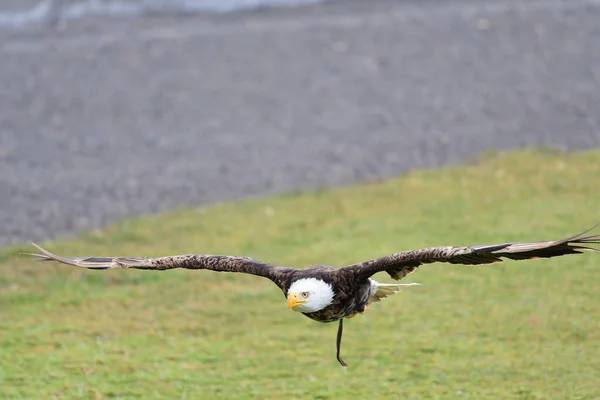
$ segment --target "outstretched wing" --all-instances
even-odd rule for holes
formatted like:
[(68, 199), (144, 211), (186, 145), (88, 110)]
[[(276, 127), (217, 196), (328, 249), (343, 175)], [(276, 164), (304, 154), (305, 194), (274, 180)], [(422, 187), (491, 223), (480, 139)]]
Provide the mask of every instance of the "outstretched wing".
[(150, 258), (124, 257), (98, 257), (66, 258), (52, 253), (34, 243), (31, 243), (43, 254), (29, 254), (36, 257), (41, 261), (56, 261), (63, 264), (95, 270), (118, 269), (138, 269), (163, 271), (177, 268), (199, 270), (208, 270), (220, 272), (235, 272), (255, 275), (268, 278), (280, 287), (285, 293), (287, 282), (295, 269), (276, 266), (246, 257), (242, 257), (218, 255), (189, 254)]
[(600, 250), (584, 245), (600, 244), (600, 235), (583, 236), (592, 229), (562, 240), (539, 242), (518, 242), (499, 244), (457, 247), (451, 246), (426, 248), (396, 253), (388, 256), (348, 266), (342, 268), (345, 272), (353, 274), (357, 279), (365, 279), (378, 272), (385, 271), (394, 279), (399, 280), (407, 276), (423, 264), (438, 262), (469, 265), (486, 264), (497, 262), (501, 262), (503, 258), (518, 260), (553, 257), (580, 253), (584, 250)]

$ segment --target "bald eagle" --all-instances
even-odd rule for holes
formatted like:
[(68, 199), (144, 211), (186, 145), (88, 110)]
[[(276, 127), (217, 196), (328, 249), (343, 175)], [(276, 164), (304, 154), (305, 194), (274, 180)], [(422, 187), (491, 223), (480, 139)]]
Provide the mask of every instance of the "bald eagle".
[(584, 250), (600, 250), (586, 245), (600, 244), (600, 234), (585, 236), (592, 229), (562, 240), (531, 242), (517, 242), (489, 245), (433, 247), (401, 252), (371, 260), (338, 268), (321, 265), (303, 269), (282, 267), (244, 257), (220, 255), (191, 254), (149, 258), (127, 257), (96, 257), (66, 258), (54, 254), (33, 243), (41, 254), (30, 254), (42, 261), (55, 261), (68, 265), (96, 270), (127, 268), (162, 271), (176, 268), (244, 273), (264, 277), (275, 283), (282, 291), (287, 300), (288, 307), (314, 320), (325, 323), (339, 321), (336, 344), (336, 358), (343, 367), (347, 365), (340, 356), (340, 352), (344, 318), (350, 318), (365, 311), (369, 305), (398, 292), (405, 287), (419, 284), (378, 283), (370, 277), (376, 273), (384, 271), (397, 281), (404, 278), (423, 264), (438, 262), (469, 265), (486, 264), (502, 261), (502, 258), (521, 260), (552, 257), (580, 253)]

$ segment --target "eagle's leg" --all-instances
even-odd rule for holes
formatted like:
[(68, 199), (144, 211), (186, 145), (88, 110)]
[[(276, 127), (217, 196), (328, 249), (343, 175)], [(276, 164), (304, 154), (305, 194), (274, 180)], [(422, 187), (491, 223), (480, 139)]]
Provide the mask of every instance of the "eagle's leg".
[(337, 349), (336, 356), (338, 361), (343, 367), (348, 366), (340, 356), (341, 342), (343, 330), (343, 319), (340, 319), (338, 328), (336, 344), (336, 351)]

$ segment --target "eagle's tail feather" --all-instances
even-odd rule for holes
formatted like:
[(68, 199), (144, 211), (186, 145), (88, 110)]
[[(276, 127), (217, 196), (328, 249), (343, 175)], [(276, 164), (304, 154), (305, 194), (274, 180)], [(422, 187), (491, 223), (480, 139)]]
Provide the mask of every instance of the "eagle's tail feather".
[(390, 284), (377, 282), (371, 279), (371, 295), (369, 300), (369, 304), (380, 301), (385, 298), (401, 291), (405, 287), (422, 285), (419, 283), (410, 283), (398, 284), (392, 283)]

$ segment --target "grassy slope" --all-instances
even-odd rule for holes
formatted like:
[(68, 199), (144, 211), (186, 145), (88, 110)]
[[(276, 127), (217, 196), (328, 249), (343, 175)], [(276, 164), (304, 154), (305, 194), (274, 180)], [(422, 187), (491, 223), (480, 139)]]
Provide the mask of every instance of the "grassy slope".
[[(30, 247), (0, 250), (0, 398), (119, 398), (124, 399), (271, 398), (459, 398), (464, 399), (555, 398), (591, 399), (600, 397), (600, 321), (597, 316), (600, 299), (600, 253), (529, 262), (508, 262), (490, 267), (427, 265), (406, 280), (424, 283), (371, 308), (367, 314), (347, 321), (342, 352), (350, 366), (345, 370), (335, 362), (335, 324), (319, 324), (288, 310), (283, 296), (271, 282), (250, 276), (187, 271), (152, 272), (136, 271), (89, 272), (52, 264), (38, 264), (16, 254)], [(528, 152), (491, 156), (465, 167), (410, 173), (400, 179), (380, 183), (226, 204), (129, 221), (65, 242), (45, 244), (54, 252), (71, 255), (159, 255), (194, 252), (240, 254), (284, 265), (306, 266), (321, 262), (337, 266), (412, 248), (436, 245), (489, 243), (516, 240), (554, 239), (571, 234), (600, 222), (600, 151), (568, 155)], [(375, 278), (391, 280), (382, 273)]]

